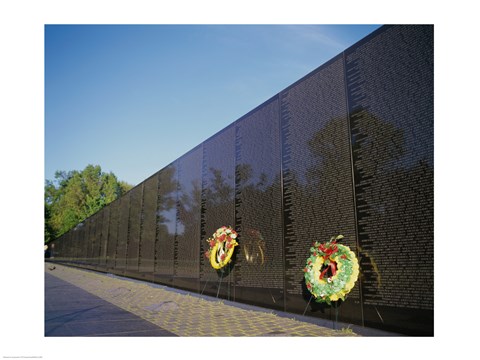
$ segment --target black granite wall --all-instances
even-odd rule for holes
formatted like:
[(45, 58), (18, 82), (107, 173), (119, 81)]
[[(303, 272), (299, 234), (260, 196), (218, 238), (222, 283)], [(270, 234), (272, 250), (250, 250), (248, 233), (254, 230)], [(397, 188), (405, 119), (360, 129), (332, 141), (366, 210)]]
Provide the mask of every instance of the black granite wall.
[[(54, 242), (53, 259), (89, 268), (156, 282), (197, 292), (285, 311), (383, 329), (410, 335), (433, 336), (433, 26), (384, 26), (270, 99), (151, 177)], [(360, 263), (360, 278), (345, 301), (332, 306), (309, 303), (310, 295), (305, 288), (302, 271), (313, 240), (324, 241), (337, 234), (345, 235), (343, 242), (356, 253)], [(234, 226), (239, 234), (239, 243), (233, 261), (225, 271), (215, 271), (203, 255), (208, 246), (206, 240), (219, 226)]]

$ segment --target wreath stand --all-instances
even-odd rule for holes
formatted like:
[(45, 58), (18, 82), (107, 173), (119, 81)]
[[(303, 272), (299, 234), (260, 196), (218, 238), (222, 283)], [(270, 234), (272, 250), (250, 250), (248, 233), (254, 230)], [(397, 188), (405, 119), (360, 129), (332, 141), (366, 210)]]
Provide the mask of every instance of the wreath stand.
[(337, 330), (338, 318), (338, 308), (337, 303), (339, 302), (335, 301), (334, 303), (335, 315), (334, 326), (334, 330)]
[[(232, 269), (231, 266), (232, 266), (231, 262), (229, 262), (227, 272), (224, 267), (218, 270), (221, 272), (221, 276), (219, 280), (216, 297), (218, 298), (219, 297), (220, 289), (224, 275), (226, 272), (228, 275), (230, 274)], [(228, 286), (227, 291), (227, 299), (230, 299), (230, 286)]]
[(205, 289), (207, 284), (208, 284), (209, 280), (207, 279), (203, 288), (202, 293), (201, 291), (200, 295), (203, 295)]
[(221, 270), (220, 268), (221, 276), (218, 284), (216, 297), (217, 299), (219, 296), (220, 289), (223, 277), (224, 272), (223, 267)]
[[(221, 272), (221, 275), (218, 283), (217, 290), (216, 298), (218, 298), (223, 278), (225, 271), (222, 267), (221, 269), (217, 270)], [(202, 290), (201, 294), (202, 296), (209, 281), (208, 278)], [(229, 262), (228, 266), (229, 274), (231, 269), (231, 265)], [(228, 287), (228, 291), (230, 290)], [(229, 299), (229, 295), (228, 293), (228, 297)]]
[[(338, 310), (337, 301), (335, 301), (333, 306), (335, 310), (335, 318), (333, 327), (335, 331), (336, 329), (337, 331), (338, 317)], [(307, 304), (302, 315), (303, 316), (304, 316), (308, 308), (313, 297), (313, 294), (312, 294), (309, 299), (308, 303)]]
[(303, 316), (304, 316), (308, 308), (313, 297), (313, 295), (311, 295), (309, 300), (306, 306), (302, 315)]

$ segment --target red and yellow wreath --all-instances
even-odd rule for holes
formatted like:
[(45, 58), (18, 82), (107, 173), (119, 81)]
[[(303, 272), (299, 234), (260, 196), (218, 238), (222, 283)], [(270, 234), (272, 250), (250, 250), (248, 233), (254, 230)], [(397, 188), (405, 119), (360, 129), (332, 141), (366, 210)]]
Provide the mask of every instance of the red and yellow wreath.
[(238, 244), (236, 240), (238, 235), (237, 232), (230, 227), (222, 226), (221, 228), (217, 229), (213, 235), (207, 241), (209, 244), (209, 250), (205, 251), (205, 255), (210, 261), (211, 266), (215, 269), (220, 269), (227, 265), (230, 262), (234, 252), (234, 249)]

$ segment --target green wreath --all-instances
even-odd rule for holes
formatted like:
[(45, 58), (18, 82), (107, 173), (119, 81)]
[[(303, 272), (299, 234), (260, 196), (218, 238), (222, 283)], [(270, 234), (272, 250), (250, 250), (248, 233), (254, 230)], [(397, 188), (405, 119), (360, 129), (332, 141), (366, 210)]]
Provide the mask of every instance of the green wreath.
[(355, 255), (348, 246), (337, 244), (337, 241), (343, 238), (343, 234), (336, 237), (332, 237), (331, 240), (325, 243), (314, 242), (310, 249), (311, 255), (307, 260), (304, 270), (304, 275), (307, 288), (314, 297), (316, 302), (324, 302), (330, 305), (332, 301), (345, 300), (346, 296), (353, 288), (358, 278), (359, 272), (359, 266), (358, 261)]

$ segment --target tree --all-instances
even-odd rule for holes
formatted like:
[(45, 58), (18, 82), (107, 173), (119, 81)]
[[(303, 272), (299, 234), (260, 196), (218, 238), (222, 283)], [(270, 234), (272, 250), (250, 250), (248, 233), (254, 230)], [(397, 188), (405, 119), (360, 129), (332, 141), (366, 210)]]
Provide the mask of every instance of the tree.
[(51, 225), (50, 224), (51, 214), (50, 209), (45, 203), (44, 210), (45, 221), (44, 232), (44, 242), (47, 243), (54, 239), (54, 231)]
[(84, 170), (80, 171), (75, 170), (71, 171), (59, 171), (55, 172), (55, 181), (47, 180), (45, 186), (45, 242), (51, 241), (65, 233), (89, 217), (114, 200), (120, 197), (132, 188), (132, 185), (118, 179), (112, 172), (108, 173), (102, 172), (100, 165), (88, 165)]

